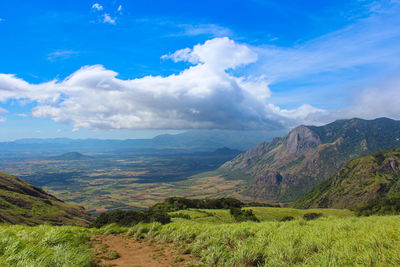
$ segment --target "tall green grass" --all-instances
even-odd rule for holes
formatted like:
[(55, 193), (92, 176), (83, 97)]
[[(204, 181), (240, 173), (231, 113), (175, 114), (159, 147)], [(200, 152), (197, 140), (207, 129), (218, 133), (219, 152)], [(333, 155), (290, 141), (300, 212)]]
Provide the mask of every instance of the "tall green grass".
[[(336, 217), (353, 217), (355, 216), (353, 212), (349, 210), (343, 209), (300, 209), (286, 208), (264, 207), (246, 207), (242, 209), (248, 210), (252, 210), (256, 217), (261, 221), (280, 221), (287, 216), (291, 216), (295, 218), (302, 218), (304, 214), (313, 212), (316, 213), (320, 213), (324, 216), (327, 217), (331, 216)], [(215, 209), (211, 210), (207, 209), (187, 209), (174, 212), (169, 213), (173, 218), (175, 214), (181, 214), (190, 216), (190, 220), (195, 221), (201, 223), (234, 223), (235, 221), (233, 217), (230, 214), (229, 210), (225, 209)], [(172, 220), (176, 220), (174, 217)]]
[(200, 223), (178, 218), (175, 222), (165, 225), (157, 224), (140, 224), (130, 229), (129, 234), (133, 236), (151, 238), (180, 245), (186, 252), (190, 251), (198, 257), (204, 266), (400, 266), (400, 216), (373, 216), (371, 217), (351, 217), (345, 218), (325, 217), (312, 221), (306, 221), (299, 219), (288, 222), (263, 222), (259, 223), (249, 222), (234, 224), (224, 224)]
[(40, 267), (54, 267), (61, 266), (66, 267), (87, 266), (91, 266), (92, 262), (92, 258), (90, 246), (90, 230), (85, 228), (70, 226), (64, 226), (60, 227), (44, 225), (33, 227), (17, 225), (18, 226), (0, 226), (0, 266), (5, 267), (9, 266)]

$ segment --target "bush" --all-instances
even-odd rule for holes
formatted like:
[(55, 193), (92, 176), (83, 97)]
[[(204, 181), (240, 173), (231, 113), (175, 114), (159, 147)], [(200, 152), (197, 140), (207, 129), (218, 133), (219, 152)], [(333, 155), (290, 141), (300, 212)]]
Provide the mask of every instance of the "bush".
[(388, 198), (376, 199), (370, 200), (366, 205), (359, 207), (355, 209), (357, 215), (360, 216), (368, 216), (376, 214), (377, 215), (391, 215), (400, 214), (400, 198), (398, 197), (391, 197), (393, 198)]
[(234, 217), (235, 221), (240, 222), (248, 221), (252, 221), (259, 222), (258, 218), (255, 216), (252, 210), (243, 210), (240, 208), (231, 208), (230, 210), (230, 214)]
[(159, 222), (163, 224), (169, 223), (171, 220), (170, 216), (166, 212), (159, 210), (148, 210), (132, 211), (128, 211), (116, 210), (116, 211), (105, 213), (100, 214), (92, 224), (91, 226), (99, 228), (106, 225), (113, 223), (117, 223), (121, 226), (132, 226), (141, 222), (146, 223), (155, 222)]
[(156, 204), (149, 208), (152, 210), (160, 210), (168, 212), (176, 211), (191, 208), (198, 209), (221, 209), (240, 208), (244, 206), (245, 204), (239, 200), (232, 198), (207, 199), (206, 200), (198, 199), (191, 199), (180, 197), (170, 197), (161, 202)]
[(303, 215), (303, 218), (308, 221), (310, 220), (314, 220), (317, 219), (322, 216), (322, 213), (307, 213)]
[(295, 219), (293, 216), (286, 216), (280, 219), (282, 220), (279, 220), (284, 222), (285, 221), (291, 221)]

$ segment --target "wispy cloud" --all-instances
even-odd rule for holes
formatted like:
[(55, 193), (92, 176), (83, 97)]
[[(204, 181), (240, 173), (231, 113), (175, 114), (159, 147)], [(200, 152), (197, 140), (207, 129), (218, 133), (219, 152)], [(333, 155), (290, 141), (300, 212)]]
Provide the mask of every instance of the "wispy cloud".
[(393, 66), (400, 62), (400, 28), (393, 25), (400, 25), (400, 18), (398, 14), (400, 7), (399, 3), (393, 3), (389, 6), (385, 6), (379, 5), (379, 13), (376, 11), (378, 7), (374, 8), (369, 17), (361, 19), (355, 23), (343, 29), (322, 36), (293, 47), (266, 46), (258, 47), (254, 47), (260, 57), (258, 64), (248, 71), (264, 74), (272, 80), (276, 82), (304, 77), (308, 75), (316, 75), (329, 72), (331, 73), (348, 69), (370, 66), (374, 67)]
[(71, 50), (57, 50), (59, 51), (52, 52), (47, 55), (47, 59), (51, 61), (54, 61), (58, 59), (66, 59), (71, 57), (71, 56), (79, 54), (79, 52)]
[(104, 23), (115, 24), (116, 22), (116, 18), (114, 17), (113, 19), (108, 13), (104, 13), (106, 14), (103, 14), (103, 21)]
[(4, 19), (2, 18), (0, 18), (0, 23), (4, 21)]
[(177, 35), (193, 36), (200, 35), (206, 35), (214, 37), (227, 37), (232, 36), (232, 32), (227, 28), (214, 24), (201, 24), (197, 25), (186, 24), (182, 24), (177, 26), (183, 30), (181, 33), (174, 34)]
[(98, 11), (99, 11), (103, 10), (103, 6), (98, 3), (96, 3), (92, 5), (92, 9), (94, 9)]
[[(6, 114), (9, 112), (5, 109), (0, 107), (0, 115), (2, 114)], [(6, 118), (2, 116), (0, 116), (0, 123), (3, 122), (7, 121), (6, 120)]]
[[(96, 14), (97, 18), (97, 22), (102, 23), (115, 25), (118, 18), (118, 16), (122, 15), (122, 5), (118, 5), (118, 7), (112, 12), (106, 12), (103, 6), (98, 3), (96, 3), (92, 5), (92, 10), (94, 10)], [(110, 14), (112, 13), (113, 15)]]

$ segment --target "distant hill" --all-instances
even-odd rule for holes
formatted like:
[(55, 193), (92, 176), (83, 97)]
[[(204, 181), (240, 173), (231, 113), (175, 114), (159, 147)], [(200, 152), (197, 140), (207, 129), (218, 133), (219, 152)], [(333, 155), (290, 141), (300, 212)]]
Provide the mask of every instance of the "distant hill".
[(66, 203), (47, 193), (42, 189), (31, 184), (17, 177), (1, 172), (0, 173), (0, 223), (22, 224), (33, 225), (46, 223), (54, 225), (76, 225), (87, 226), (93, 218), (83, 208), (73, 204)]
[(279, 202), (290, 202), (294, 201), (320, 183), (326, 180), (334, 174), (350, 160), (379, 151), (400, 147), (400, 121), (383, 118), (372, 120), (355, 119), (339, 120), (320, 127), (303, 125), (295, 128), (283, 137), (274, 139), (270, 142), (264, 142), (242, 154), (221, 166), (219, 170), (227, 179), (247, 179), (248, 187), (246, 194), (256, 201)]
[(81, 153), (138, 153), (147, 152), (151, 153), (157, 150), (170, 150), (173, 152), (178, 150), (199, 151), (205, 152), (214, 150), (223, 147), (227, 147), (244, 151), (257, 144), (265, 140), (271, 140), (274, 136), (284, 133), (281, 131), (240, 131), (218, 130), (195, 130), (177, 134), (168, 134), (160, 135), (150, 139), (105, 140), (99, 139), (80, 139), (58, 138), (41, 139), (37, 138), (21, 139), (10, 142), (0, 142), (0, 157), (41, 155), (58, 154), (74, 151)]
[(321, 184), (317, 186), (297, 201), (293, 206), (301, 208), (355, 208), (367, 205), (371, 201), (377, 201), (386, 198), (400, 198), (400, 149), (380, 152), (353, 160), (348, 163), (335, 175)]
[(89, 159), (92, 157), (84, 155), (78, 152), (69, 152), (61, 155), (51, 157), (51, 159), (60, 160), (76, 160)]

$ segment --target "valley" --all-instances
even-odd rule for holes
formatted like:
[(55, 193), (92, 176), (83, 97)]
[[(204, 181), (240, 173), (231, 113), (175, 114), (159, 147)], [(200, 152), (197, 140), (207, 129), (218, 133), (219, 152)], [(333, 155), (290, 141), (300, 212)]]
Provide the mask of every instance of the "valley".
[(241, 197), (241, 192), (246, 182), (241, 180), (226, 180), (217, 172), (207, 172), (217, 169), (220, 165), (236, 156), (240, 151), (226, 148), (208, 152), (194, 152), (160, 153), (136, 155), (117, 154), (84, 156), (84, 154), (74, 155), (79, 158), (71, 158), (71, 154), (44, 157), (3, 159), (1, 163), (1, 170), (18, 176), (38, 186), (42, 187), (47, 191), (63, 200), (84, 206), (93, 214), (118, 209), (137, 209), (146, 208), (170, 196), (181, 196), (211, 198), (227, 196)]

